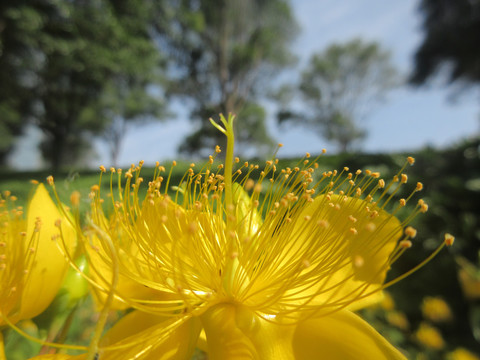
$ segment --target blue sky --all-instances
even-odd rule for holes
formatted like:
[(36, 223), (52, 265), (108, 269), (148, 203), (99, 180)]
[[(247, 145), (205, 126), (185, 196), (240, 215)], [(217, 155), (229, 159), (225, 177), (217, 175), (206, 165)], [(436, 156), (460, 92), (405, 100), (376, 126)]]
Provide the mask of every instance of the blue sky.
[[(292, 5), (302, 30), (293, 47), (300, 59), (299, 68), (306, 63), (312, 53), (320, 51), (333, 42), (345, 42), (355, 37), (378, 41), (383, 47), (391, 52), (393, 62), (402, 74), (407, 74), (412, 65), (414, 52), (422, 38), (421, 27), (421, 19), (416, 9), (418, 0), (387, 1), (383, 0), (293, 0)], [(391, 92), (387, 98), (387, 102), (378, 107), (364, 123), (368, 130), (368, 137), (362, 146), (364, 150), (374, 152), (389, 152), (403, 150), (414, 150), (426, 145), (441, 147), (451, 145), (472, 134), (479, 131), (480, 119), (479, 92), (471, 93), (452, 104), (448, 99), (451, 91), (437, 83), (436, 85), (418, 89), (404, 87)], [(176, 119), (168, 122), (152, 124), (130, 129), (119, 157), (121, 166), (144, 159), (148, 163), (175, 158), (177, 146), (189, 131), (188, 112), (176, 103), (172, 108), (179, 112)], [(324, 148), (335, 150), (334, 146), (306, 129), (289, 127), (288, 131), (283, 131), (276, 126), (271, 113), (270, 129), (276, 140), (284, 144), (280, 154), (285, 156), (300, 155), (308, 151), (314, 153)], [(15, 156), (16, 164), (21, 158), (23, 166), (36, 163), (33, 142), (26, 139), (21, 143), (22, 150)], [(97, 143), (98, 160), (92, 161), (92, 165), (109, 164), (108, 148)]]

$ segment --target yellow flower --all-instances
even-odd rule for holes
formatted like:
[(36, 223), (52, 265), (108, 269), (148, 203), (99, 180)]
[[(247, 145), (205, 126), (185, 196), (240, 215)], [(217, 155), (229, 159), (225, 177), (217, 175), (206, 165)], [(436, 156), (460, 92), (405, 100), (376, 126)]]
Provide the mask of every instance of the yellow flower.
[(457, 349), (450, 353), (448, 355), (447, 359), (450, 360), (480, 360), (480, 357), (471, 352), (466, 349), (462, 348), (457, 348)]
[(444, 322), (452, 320), (452, 313), (448, 305), (442, 298), (438, 297), (425, 297), (423, 300), (422, 306), (421, 308), (424, 318), (433, 322)]
[[(403, 234), (404, 223), (393, 216), (412, 198), (401, 199), (391, 214), (384, 209), (408, 178), (401, 172), (388, 184), (372, 171), (350, 173), (348, 169), (318, 174), (318, 163), (307, 155), (297, 167), (278, 170), (278, 160), (267, 161), (264, 169), (233, 158), (233, 117), (221, 118), (223, 126), (213, 123), (228, 139), (225, 164), (214, 168), (214, 157), (197, 173), (193, 163), (172, 197), (167, 194), (172, 174), (164, 175), (165, 168), (158, 165), (143, 202), (139, 202), (139, 188), (143, 180), (139, 175), (142, 163), (127, 170), (125, 189), (120, 186), (117, 201), (111, 192), (112, 218), (107, 220), (99, 185), (92, 188), (91, 232), (85, 244), (96, 290), (108, 305), (108, 294), (115, 294), (115, 302), (135, 309), (115, 325), (100, 342), (99, 359), (188, 359), (197, 345), (207, 351), (210, 359), (316, 359), (404, 359), (403, 355), (366, 323), (350, 311), (378, 301), (382, 290), (404, 276), (384, 284), (386, 271), (410, 245), (416, 231), (409, 226)], [(420, 200), (409, 220), (418, 213), (427, 211), (427, 205)], [(111, 168), (112, 189), (115, 172), (121, 185), (122, 172)], [(118, 280), (118, 286), (110, 284), (112, 277)], [(420, 182), (411, 195), (422, 188)]]
[(432, 326), (425, 322), (421, 322), (416, 332), (415, 336), (419, 342), (427, 347), (435, 350), (439, 350), (445, 347), (445, 343), (441, 334), (436, 328)]
[(464, 258), (459, 256), (456, 260), (460, 268), (458, 271), (458, 277), (464, 295), (468, 300), (473, 301), (480, 298), (480, 273), (479, 268)]
[(51, 199), (43, 184), (39, 184), (28, 206), (26, 221), (23, 216), (23, 209), (12, 205), (15, 199), (9, 192), (4, 192), (4, 197), (0, 202), (0, 321), (0, 325), (13, 324), (20, 320), (32, 318), (43, 312), (55, 297), (61, 285), (69, 265), (60, 249), (72, 251), (76, 243), (76, 236), (75, 231), (66, 218), (59, 211)]
[(408, 330), (409, 326), (409, 323), (407, 318), (404, 313), (398, 311), (392, 310), (386, 312), (386, 318), (387, 320), (390, 324), (395, 326), (402, 330)]

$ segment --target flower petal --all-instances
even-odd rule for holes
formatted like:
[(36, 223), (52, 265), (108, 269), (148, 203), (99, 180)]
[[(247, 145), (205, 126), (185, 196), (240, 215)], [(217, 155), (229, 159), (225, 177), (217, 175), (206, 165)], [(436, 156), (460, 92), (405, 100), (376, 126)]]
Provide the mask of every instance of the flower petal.
[(345, 310), (337, 312), (331, 315), (303, 322), (298, 325), (293, 337), (293, 349), (296, 360), (307, 360), (320, 358), (331, 360), (348, 360), (367, 359), (384, 360), (407, 359), (367, 323), (355, 314)]
[(291, 339), (295, 326), (279, 325), (263, 319), (247, 308), (224, 303), (214, 306), (201, 316), (206, 335), (209, 359), (227, 359), (231, 360), (240, 359), (285, 360), (293, 359), (291, 344)]
[(55, 224), (56, 220), (61, 220), (61, 234), (66, 247), (64, 250), (72, 254), (76, 244), (76, 235), (75, 230), (69, 222), (60, 212), (52, 200), (44, 185), (40, 184), (37, 188), (34, 195), (29, 204), (27, 215), (27, 234), (26, 239), (31, 239), (35, 230), (37, 219), (40, 219), (41, 225), (39, 232), (38, 244), (35, 250), (35, 259), (33, 264), (29, 271), (22, 295), (22, 302), (20, 312), (17, 319), (25, 319), (33, 317), (44, 311), (56, 295), (61, 285), (69, 265), (63, 254), (57, 247), (63, 247), (61, 240), (52, 241), (52, 236), (60, 233), (58, 228)]
[[(197, 318), (177, 317), (162, 317), (139, 311), (134, 311), (125, 316), (110, 329), (101, 340), (100, 348), (105, 350), (100, 350), (101, 360), (120, 360), (124, 359), (161, 360), (190, 359), (193, 353), (201, 329), (200, 322)], [(126, 345), (126, 347), (115, 350), (107, 350), (108, 346), (118, 346), (121, 345)]]

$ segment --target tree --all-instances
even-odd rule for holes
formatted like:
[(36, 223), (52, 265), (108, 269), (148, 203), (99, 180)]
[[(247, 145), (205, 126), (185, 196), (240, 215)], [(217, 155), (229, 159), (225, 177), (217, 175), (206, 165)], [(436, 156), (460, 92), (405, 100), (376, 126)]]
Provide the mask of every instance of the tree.
[[(159, 17), (156, 25), (163, 41), (171, 51), (173, 64), (172, 69), (173, 78), (168, 91), (172, 96), (179, 96), (192, 101), (193, 105), (191, 117), (195, 124), (195, 130), (180, 147), (183, 152), (199, 152), (207, 147), (209, 152), (214, 144), (223, 145), (224, 138), (211, 128), (208, 119), (219, 113), (237, 113), (237, 127), (237, 143), (257, 148), (267, 145), (271, 142), (265, 124), (266, 113), (259, 103), (259, 99), (264, 96), (274, 74), (294, 60), (288, 46), (296, 33), (297, 28), (288, 0), (220, 0), (187, 1), (165, 0), (160, 11), (163, 17)], [(249, 118), (243, 117), (248, 113)]]
[(377, 43), (368, 43), (356, 39), (343, 44), (333, 44), (324, 51), (313, 55), (307, 67), (303, 72), (299, 87), (300, 93), (306, 105), (307, 111), (299, 114), (284, 112), (279, 117), (280, 121), (301, 121), (306, 125), (315, 129), (323, 136), (339, 145), (339, 149), (343, 152), (350, 150), (355, 141), (363, 139), (367, 132), (358, 124), (396, 83), (396, 72), (390, 62), (389, 53), (381, 49)]
[(415, 56), (415, 67), (410, 79), (411, 83), (418, 85), (424, 84), (430, 78), (441, 70), (444, 70), (448, 77), (449, 82), (456, 82), (466, 85), (478, 84), (480, 80), (480, 2), (467, 0), (421, 0), (420, 5), (420, 11), (424, 17), (423, 28), (425, 35), (422, 43), (417, 50)]
[[(147, 26), (148, 9), (144, 6), (147, 2), (135, 3), (131, 1), (106, 1), (94, 0), (82, 1), (78, 0), (66, 3), (59, 1), (44, 28), (42, 47), (45, 58), (39, 77), (38, 97), (43, 105), (43, 111), (37, 118), (38, 124), (47, 136), (42, 148), (44, 155), (51, 160), (51, 164), (55, 168), (78, 157), (91, 134), (103, 132), (116, 116), (130, 119), (139, 116), (144, 112), (151, 114), (151, 110), (137, 107), (134, 112), (127, 114), (127, 108), (122, 102), (140, 91), (142, 95), (147, 95), (146, 80), (153, 81), (152, 72), (158, 64), (158, 51), (151, 40)], [(103, 93), (113, 85), (118, 97), (114, 103), (104, 101)]]
[[(28, 90), (27, 99), (31, 109), (30, 119), (45, 133), (40, 149), (54, 170), (65, 164), (71, 164), (86, 154), (94, 136), (101, 133), (117, 118), (131, 120), (157, 114), (159, 111), (152, 111), (155, 96), (150, 87), (157, 78), (155, 71), (160, 68), (159, 52), (151, 36), (150, 28), (152, 12), (150, 1), (137, 2), (133, 0), (73, 0), (68, 2), (59, 0), (33, 0), (9, 3), (5, 12), (15, 19), (7, 24), (6, 34), (11, 34), (15, 29), (28, 30), (16, 35), (12, 47), (22, 45), (17, 59), (27, 65), (19, 69), (19, 75), (11, 82), (26, 83)], [(17, 91), (9, 95), (17, 114), (21, 102), (16, 100), (21, 92)], [(144, 107), (127, 105), (122, 102), (131, 103), (132, 98), (145, 98)], [(118, 96), (111, 96), (108, 102), (106, 92), (114, 92)], [(161, 101), (156, 101), (155, 106), (161, 107)], [(29, 26), (15, 26), (25, 23)], [(36, 36), (26, 36), (34, 32)]]
[(0, 119), (0, 164), (4, 164), (7, 156), (14, 144), (16, 137), (20, 135), (27, 119), (32, 113), (31, 82), (34, 66), (34, 58), (32, 49), (30, 45), (38, 34), (38, 28), (40, 21), (38, 13), (25, 6), (26, 1), (20, 0), (5, 0), (0, 3)]

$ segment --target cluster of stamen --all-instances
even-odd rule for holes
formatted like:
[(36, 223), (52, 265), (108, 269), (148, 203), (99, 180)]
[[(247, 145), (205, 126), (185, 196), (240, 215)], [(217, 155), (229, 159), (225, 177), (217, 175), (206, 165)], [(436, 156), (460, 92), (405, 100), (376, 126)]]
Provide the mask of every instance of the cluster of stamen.
[[(402, 172), (415, 161), (410, 156), (400, 171), (388, 183), (380, 177), (380, 173), (368, 170), (352, 172), (347, 168), (319, 173), (318, 157), (312, 160), (309, 153), (295, 167), (278, 170), (279, 159), (267, 161), (264, 168), (234, 158), (231, 177), (226, 177), (224, 164), (215, 166), (215, 157), (221, 150), (217, 147), (215, 153), (200, 170), (192, 163), (177, 186), (171, 186), (172, 169), (177, 165), (174, 161), (168, 175), (164, 166), (156, 164), (153, 179), (147, 184), (144, 202), (139, 195), (140, 185), (144, 182), (140, 174), (143, 162), (132, 166), (123, 174), (121, 169), (110, 168), (110, 195), (114, 220), (106, 221), (99, 184), (91, 187), (92, 221), (103, 231), (96, 234), (101, 238), (106, 236), (113, 241), (121, 258), (119, 270), (121, 274), (158, 291), (176, 294), (179, 299), (146, 301), (123, 297), (131, 306), (153, 312), (167, 314), (189, 311), (201, 311), (209, 304), (227, 301), (244, 304), (259, 313), (298, 319), (299, 312), (309, 315), (320, 310), (329, 312), (346, 307), (383, 289), (397, 280), (383, 284), (385, 273), (412, 243), (417, 230), (405, 226), (415, 217), (429, 208), (422, 199), (401, 223), (394, 217), (424, 185), (419, 182), (411, 193), (389, 209), (409, 178)], [(380, 264), (372, 265), (369, 261), (384, 250), (390, 252)], [(349, 283), (361, 276), (368, 278), (352, 287)], [(389, 230), (395, 223), (404, 233)], [(233, 193), (233, 203), (229, 203), (228, 191)], [(117, 181), (118, 195), (112, 190)]]

